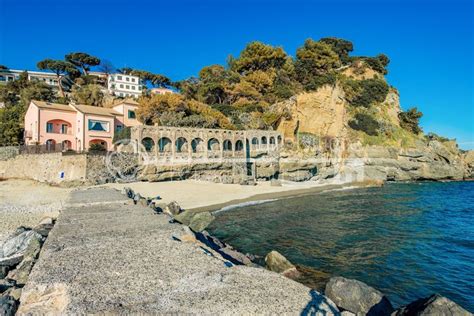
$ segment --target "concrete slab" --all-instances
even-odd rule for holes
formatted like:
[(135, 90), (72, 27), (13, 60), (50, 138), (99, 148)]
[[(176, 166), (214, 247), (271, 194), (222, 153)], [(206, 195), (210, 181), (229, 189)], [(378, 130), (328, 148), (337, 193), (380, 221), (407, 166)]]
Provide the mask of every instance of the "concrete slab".
[(307, 287), (266, 269), (241, 266), (228, 267), (223, 259), (211, 256), (200, 244), (176, 241), (173, 236), (179, 237), (184, 231), (180, 224), (170, 224), (168, 216), (155, 214), (151, 209), (131, 204), (113, 189), (94, 188), (89, 190), (72, 192), (70, 200), (74, 204), (61, 213), (43, 248), (38, 262), (34, 267), (22, 294), (19, 313), (85, 314), (104, 313), (122, 314), (127, 313), (176, 313), (209, 314), (299, 314), (309, 310), (327, 316), (337, 312), (335, 305), (322, 296), (310, 291)]

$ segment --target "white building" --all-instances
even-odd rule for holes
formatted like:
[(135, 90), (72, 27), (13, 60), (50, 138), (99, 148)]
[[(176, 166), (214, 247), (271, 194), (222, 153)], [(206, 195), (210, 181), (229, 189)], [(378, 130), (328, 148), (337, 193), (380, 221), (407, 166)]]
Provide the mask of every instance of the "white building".
[[(57, 88), (58, 80), (56, 74), (48, 72), (30, 71), (26, 71), (28, 76), (28, 81), (41, 81), (53, 87)], [(0, 69), (0, 83), (5, 83), (11, 81), (18, 80), (20, 76), (25, 70), (4, 69)], [(70, 88), (72, 83), (69, 78), (63, 76), (62, 80), (62, 84), (65, 89)]]
[(162, 95), (166, 94), (170, 94), (177, 93), (173, 90), (168, 88), (164, 88), (162, 87), (160, 88), (154, 88), (150, 89), (150, 93), (153, 94), (158, 94)]
[(143, 84), (138, 76), (127, 75), (118, 73), (110, 74), (108, 78), (108, 90), (110, 94), (115, 96), (122, 97), (138, 97), (142, 95)]

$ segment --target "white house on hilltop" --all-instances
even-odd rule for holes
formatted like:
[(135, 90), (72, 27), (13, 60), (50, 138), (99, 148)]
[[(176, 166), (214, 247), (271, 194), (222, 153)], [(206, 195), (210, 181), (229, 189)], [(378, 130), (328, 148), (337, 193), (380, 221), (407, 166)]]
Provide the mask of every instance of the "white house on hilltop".
[(138, 76), (129, 75), (118, 73), (108, 75), (108, 90), (110, 94), (115, 96), (122, 97), (138, 97), (142, 95), (142, 88), (143, 84)]
[[(6, 83), (12, 81), (18, 80), (23, 72), (27, 73), (29, 81), (38, 81), (43, 82), (52, 87), (57, 88), (58, 80), (56, 74), (50, 72), (30, 71), (23, 70), (5, 69), (0, 69), (0, 83)], [(71, 87), (72, 83), (69, 78), (63, 77), (61, 80), (62, 86), (66, 89)]]

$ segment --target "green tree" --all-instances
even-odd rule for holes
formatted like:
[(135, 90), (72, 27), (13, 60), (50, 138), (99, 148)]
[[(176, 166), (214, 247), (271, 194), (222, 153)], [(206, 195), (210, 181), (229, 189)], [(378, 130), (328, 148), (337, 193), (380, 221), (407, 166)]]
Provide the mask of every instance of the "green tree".
[(351, 62), (351, 58), (349, 57), (349, 53), (353, 51), (353, 46), (352, 42), (342, 39), (334, 37), (328, 37), (326, 38), (322, 38), (320, 41), (323, 43), (330, 45), (333, 51), (338, 55), (340, 59), (343, 64), (348, 64)]
[(89, 71), (91, 66), (96, 66), (100, 64), (100, 59), (96, 57), (90, 55), (86, 53), (80, 52), (73, 52), (75, 53), (70, 53), (66, 55), (65, 56), (65, 60), (70, 63), (81, 69), (84, 75), (88, 75), (88, 71)]
[(73, 88), (71, 98), (76, 102), (82, 104), (97, 106), (102, 106), (103, 104), (104, 95), (102, 91), (102, 86), (95, 84), (89, 84), (82, 86), (77, 86)]
[(66, 75), (70, 75), (72, 77), (77, 77), (79, 73), (74, 65), (69, 62), (65, 61), (48, 59), (45, 59), (37, 63), (38, 69), (45, 70), (49, 70), (56, 74), (58, 83), (58, 88), (62, 97), (65, 97), (64, 91), (62, 85), (62, 80)]
[(266, 71), (272, 68), (281, 68), (285, 63), (288, 57), (284, 50), (280, 47), (275, 47), (255, 41), (248, 44), (240, 54), (238, 58), (230, 58), (229, 63), (230, 69), (239, 73), (244, 74), (248, 72), (259, 70)]
[(341, 65), (339, 57), (328, 44), (309, 39), (305, 41), (304, 46), (297, 49), (295, 65), (295, 74), (298, 81), (308, 90), (314, 90), (324, 84), (334, 82), (333, 71)]
[(20, 122), (23, 120), (23, 112), (19, 106), (12, 106), (8, 107), (0, 108), (0, 144), (6, 145), (11, 144), (16, 144), (20, 142), (22, 138), (22, 130)]
[(400, 126), (405, 129), (415, 134), (419, 134), (423, 131), (422, 130), (419, 126), (419, 121), (423, 114), (422, 112), (418, 111), (416, 107), (412, 108), (411, 108), (407, 111), (398, 113), (398, 116), (400, 120)]
[(375, 57), (364, 57), (363, 59), (373, 70), (385, 75), (389, 72), (386, 68), (390, 62), (390, 60), (387, 55), (382, 54), (380, 54)]

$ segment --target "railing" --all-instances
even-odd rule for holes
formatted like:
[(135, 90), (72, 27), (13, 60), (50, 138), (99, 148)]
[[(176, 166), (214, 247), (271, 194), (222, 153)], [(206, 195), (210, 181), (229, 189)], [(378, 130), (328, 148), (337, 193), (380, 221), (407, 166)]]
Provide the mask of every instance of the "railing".
[(59, 134), (68, 135), (72, 135), (72, 129), (68, 129), (67, 131), (66, 129), (66, 132), (55, 130), (48, 131), (45, 133), (50, 134)]
[(19, 148), (19, 153), (22, 154), (40, 154), (47, 153), (62, 152), (70, 150), (67, 146), (65, 146), (62, 144), (43, 144), (39, 145), (20, 145)]

